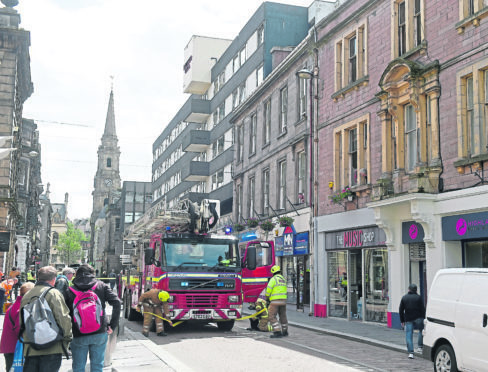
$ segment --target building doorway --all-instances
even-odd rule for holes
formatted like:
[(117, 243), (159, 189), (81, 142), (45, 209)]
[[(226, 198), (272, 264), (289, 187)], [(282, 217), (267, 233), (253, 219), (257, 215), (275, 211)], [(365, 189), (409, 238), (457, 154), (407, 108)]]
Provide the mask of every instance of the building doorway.
[(409, 243), (409, 259), (410, 263), (409, 274), (409, 284), (413, 283), (418, 285), (419, 294), (422, 298), (425, 305), (427, 302), (427, 289), (426, 266), (426, 252), (425, 243)]

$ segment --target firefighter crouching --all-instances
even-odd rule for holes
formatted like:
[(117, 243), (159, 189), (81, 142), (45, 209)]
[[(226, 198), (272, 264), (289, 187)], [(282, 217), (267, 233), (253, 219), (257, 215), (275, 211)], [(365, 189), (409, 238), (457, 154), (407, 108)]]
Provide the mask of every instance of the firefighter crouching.
[(259, 321), (257, 327), (260, 331), (265, 332), (272, 331), (272, 327), (269, 323), (269, 318), (266, 300), (259, 298), (258, 298), (256, 302), (255, 307), (256, 312), (258, 312), (264, 309), (264, 311), (260, 314), (257, 317)]
[[(286, 314), (286, 308), (287, 290), (286, 281), (282, 275), (280, 266), (275, 265), (270, 269), (273, 276), (268, 283), (266, 290), (266, 298), (270, 303), (268, 310), (269, 321), (272, 327), (273, 333), (269, 338), (279, 338), (283, 336), (288, 336), (288, 326)], [(277, 315), (279, 315), (279, 321), (278, 323)]]
[[(143, 306), (144, 318), (142, 334), (147, 337), (149, 336), (149, 331), (153, 318), (155, 318), (156, 328), (156, 332), (158, 336), (168, 336), (164, 331), (163, 321), (160, 317), (165, 317), (172, 326), (172, 323), (169, 319), (169, 306), (167, 302), (170, 296), (168, 292), (156, 289), (151, 289), (140, 296), (136, 310), (140, 312), (141, 310), (141, 305)], [(158, 315), (156, 317), (152, 314)]]

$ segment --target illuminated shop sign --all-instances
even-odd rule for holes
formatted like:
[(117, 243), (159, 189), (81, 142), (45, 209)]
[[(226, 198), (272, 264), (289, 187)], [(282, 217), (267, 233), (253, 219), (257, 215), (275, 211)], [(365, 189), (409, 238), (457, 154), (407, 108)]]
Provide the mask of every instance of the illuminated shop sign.
[(386, 236), (383, 230), (377, 227), (370, 227), (368, 228), (364, 228), (341, 231), (326, 234), (326, 249), (339, 249), (344, 248), (348, 249), (355, 248), (360, 248), (384, 245), (386, 240)]
[(414, 221), (402, 222), (402, 244), (417, 243), (423, 242), (424, 238), (424, 231), (422, 225)]
[(447, 241), (452, 240), (461, 240), (479, 238), (488, 238), (488, 212), (482, 212), (478, 213), (474, 213), (454, 216), (442, 217), (442, 230), (443, 240)]

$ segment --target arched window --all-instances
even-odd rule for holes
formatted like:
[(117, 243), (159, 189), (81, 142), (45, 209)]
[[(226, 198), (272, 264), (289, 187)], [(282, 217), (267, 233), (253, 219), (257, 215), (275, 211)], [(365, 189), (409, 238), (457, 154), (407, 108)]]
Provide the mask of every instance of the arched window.
[(52, 241), (52, 245), (55, 246), (58, 244), (59, 234), (57, 232), (53, 232)]
[(111, 159), (112, 158), (107, 158), (106, 162), (107, 166), (107, 168), (111, 168), (111, 162), (112, 164)]

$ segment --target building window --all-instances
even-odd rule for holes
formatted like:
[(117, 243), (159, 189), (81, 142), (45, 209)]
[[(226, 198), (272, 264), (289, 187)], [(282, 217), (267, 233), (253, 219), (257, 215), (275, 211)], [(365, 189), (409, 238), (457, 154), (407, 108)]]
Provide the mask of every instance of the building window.
[(107, 168), (111, 168), (112, 162), (111, 163), (111, 158), (107, 158), (106, 163)]
[(278, 208), (283, 210), (286, 209), (286, 161), (281, 161), (278, 165), (278, 199), (279, 197), (278, 204)]
[(472, 16), (476, 13), (477, 13), (481, 10), (488, 5), (487, 3), (482, 0), (459, 0), (460, 18), (461, 20)]
[(487, 142), (488, 120), (488, 58), (458, 72), (458, 116), (460, 119), (458, 122), (458, 158), (467, 158), (484, 154), (488, 152)]
[(220, 123), (224, 118), (225, 116), (225, 100), (219, 107), (218, 109), (219, 113), (218, 119)]
[(243, 102), (245, 100), (246, 92), (246, 88), (245, 84), (241, 84), (238, 89), (239, 93), (239, 104)]
[(405, 1), (404, 1), (398, 4), (398, 55), (403, 55), (406, 51), (406, 26), (405, 5)]
[(249, 217), (253, 217), (254, 216), (254, 212), (255, 206), (254, 206), (255, 186), (255, 179), (254, 177), (250, 177), (249, 180), (249, 187), (248, 194), (249, 204), (249, 208), (247, 216)]
[(246, 58), (246, 48), (245, 46), (240, 50), (239, 54), (240, 62), (240, 66), (243, 66), (244, 62), (245, 64)]
[(218, 139), (217, 143), (218, 147), (218, 154), (220, 154), (224, 152), (225, 144), (225, 135), (223, 135)]
[(307, 81), (309, 80), (298, 78), (299, 83), (299, 90), (298, 94), (299, 94), (298, 100), (299, 106), (299, 119), (305, 117), (306, 113), (307, 92)]
[(305, 203), (306, 187), (306, 179), (307, 171), (306, 156), (305, 151), (302, 151), (298, 153), (298, 183), (297, 192), (298, 190), (297, 200), (299, 204), (304, 203)]
[(348, 167), (349, 173), (349, 185), (354, 186), (358, 184), (358, 155), (357, 136), (358, 134), (357, 127), (354, 127), (348, 131), (349, 141), (349, 149), (348, 153), (349, 163)]
[(416, 114), (414, 108), (411, 104), (405, 105), (404, 111), (405, 119), (404, 117), (405, 125), (405, 139), (406, 161), (406, 171), (413, 171), (417, 163), (417, 125)]
[(471, 76), (466, 78), (466, 122), (469, 135), (471, 155), (472, 154), (476, 153), (476, 131), (477, 133), (476, 123), (474, 117), (474, 102), (473, 81), (473, 77)]
[(242, 185), (238, 183), (237, 188), (236, 208), (237, 216), (236, 221), (239, 221), (242, 217), (242, 208), (243, 194)]
[(265, 169), (263, 172), (262, 177), (262, 189), (263, 195), (262, 199), (263, 203), (263, 214), (268, 215), (269, 213), (269, 201), (270, 181), (270, 174), (269, 169)]
[(224, 176), (224, 170), (222, 169), (212, 175), (212, 191), (217, 189), (222, 186), (223, 186)]
[(252, 114), (251, 116), (250, 123), (250, 130), (249, 151), (249, 155), (255, 154), (256, 152), (256, 145), (257, 125), (257, 118), (256, 114)]
[(264, 104), (264, 108), (263, 127), (263, 145), (267, 145), (270, 141), (271, 133), (271, 101), (269, 98)]
[(126, 224), (130, 224), (134, 222), (134, 217), (132, 212), (126, 212), (125, 215), (125, 222)]
[(58, 244), (59, 236), (58, 232), (53, 232), (52, 239), (52, 244), (53, 246), (57, 246)]
[(243, 151), (244, 145), (243, 147), (244, 136), (243, 129), (243, 125), (241, 125), (237, 127), (237, 162), (242, 162), (243, 160)]
[(361, 26), (347, 32), (343, 38), (336, 42), (335, 55), (335, 85), (336, 91), (340, 90), (346, 87), (367, 75), (366, 60), (366, 48), (365, 25), (361, 25)]
[(288, 104), (288, 92), (287, 87), (285, 87), (281, 89), (280, 94), (280, 128), (279, 132), (282, 133), (286, 132), (287, 128), (287, 124)]
[(422, 40), (422, 28), (421, 7), (421, 1), (419, 0), (415, 0), (414, 5), (414, 36), (415, 46), (417, 46), (421, 44)]
[(420, 45), (424, 38), (424, 14), (423, 10), (424, 6), (424, 0), (394, 0), (392, 8), (392, 20), (393, 24), (392, 27), (395, 31), (392, 35), (392, 58), (398, 57), (406, 53), (410, 50)]
[(353, 36), (348, 40), (349, 44), (349, 83), (355, 82), (357, 78), (357, 49), (356, 36)]
[(236, 89), (232, 94), (232, 108), (235, 109), (238, 105), (239, 103), (238, 98), (239, 100), (238, 93), (238, 89)]
[(233, 59), (233, 73), (238, 72), (236, 71), (240, 68), (240, 64), (239, 55), (236, 55)]
[(262, 25), (258, 28), (257, 33), (257, 45), (258, 47), (264, 43), (264, 25)]
[(116, 218), (115, 221), (115, 227), (117, 230), (120, 229), (120, 218)]
[(365, 185), (368, 181), (368, 176), (370, 167), (369, 132), (369, 113), (355, 120), (339, 127), (334, 130), (334, 187), (335, 191), (340, 190), (347, 186)]

